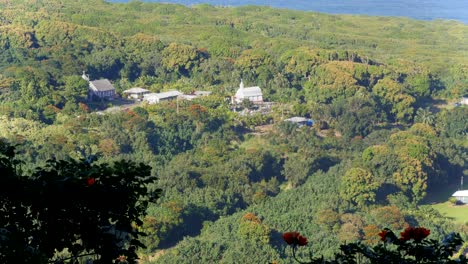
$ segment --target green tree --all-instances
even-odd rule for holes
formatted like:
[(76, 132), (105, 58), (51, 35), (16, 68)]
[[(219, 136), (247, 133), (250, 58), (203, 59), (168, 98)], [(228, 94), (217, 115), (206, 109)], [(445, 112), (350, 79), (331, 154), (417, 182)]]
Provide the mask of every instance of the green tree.
[(314, 159), (310, 157), (304, 157), (301, 155), (297, 155), (291, 154), (286, 160), (282, 171), (282, 175), (288, 180), (292, 187), (296, 187), (300, 185), (305, 182), (307, 178), (313, 171), (312, 171), (314, 164)]
[(317, 215), (318, 215), (317, 222), (320, 226), (324, 226), (325, 227), (329, 230), (333, 230), (336, 226), (337, 227), (340, 221), (340, 217), (339, 213), (338, 213), (333, 210), (329, 209), (324, 209), (326, 210), (319, 211)]
[(120, 70), (124, 67), (125, 58), (123, 53), (120, 49), (107, 47), (100, 50), (96, 50), (92, 53), (86, 57), (86, 61), (89, 72), (90, 78), (93, 80), (98, 79), (101, 77), (105, 77), (111, 79), (118, 79)]
[(148, 210), (148, 215), (144, 218), (141, 230), (147, 235), (140, 240), (147, 248), (143, 251), (149, 254), (160, 248), (173, 244), (180, 238), (183, 231), (183, 208), (180, 202), (175, 202), (171, 201), (169, 202), (161, 203), (156, 206), (151, 206)]
[(358, 96), (354, 96), (345, 100), (338, 100), (334, 102), (332, 106), (336, 121), (336, 129), (340, 131), (342, 135), (349, 138), (357, 136), (361, 136), (362, 137), (367, 136), (382, 119), (378, 111), (378, 106), (372, 99)]
[(371, 210), (369, 217), (370, 217), (369, 222), (377, 225), (381, 228), (390, 228), (396, 230), (400, 230), (408, 224), (405, 221), (405, 215), (397, 207), (392, 205), (393, 206), (385, 206), (377, 208)]
[(431, 93), (431, 86), (432, 82), (431, 77), (429, 74), (425, 73), (421, 73), (417, 74), (411, 75), (406, 78), (405, 82), (409, 84), (409, 89), (412, 94), (417, 97), (428, 97)]
[(441, 112), (437, 115), (437, 126), (443, 135), (447, 137), (461, 138), (465, 137), (468, 133), (468, 124), (467, 120), (468, 112), (468, 107), (457, 107), (450, 110), (445, 110)]
[(285, 72), (301, 78), (305, 80), (309, 78), (313, 68), (320, 62), (320, 58), (318, 57), (317, 53), (310, 49), (305, 47), (302, 47), (286, 54), (282, 59), (285, 63)]
[(248, 99), (244, 99), (241, 103), (242, 107), (246, 109), (250, 109), (254, 106), (253, 102)]
[(270, 240), (270, 228), (264, 224), (262, 222), (259, 217), (252, 213), (246, 213), (242, 218), (239, 225), (239, 235), (241, 238), (249, 240), (253, 242), (259, 242), (264, 244), (268, 244)]
[(399, 170), (393, 174), (393, 178), (396, 184), (404, 191), (412, 195), (413, 201), (418, 202), (422, 200), (426, 196), (427, 192), (428, 184), (428, 174), (424, 171), (422, 163), (418, 159), (410, 158), (402, 162)]
[(435, 117), (429, 108), (418, 108), (415, 116), (414, 121), (417, 122), (432, 126), (435, 122)]
[(74, 75), (72, 76), (68, 76), (64, 77), (64, 91), (63, 96), (67, 99), (71, 98), (75, 98), (75, 100), (81, 101), (86, 99), (88, 92), (88, 82), (82, 78), (81, 77), (81, 76)]
[(350, 202), (359, 207), (362, 207), (371, 203), (375, 201), (376, 192), (379, 186), (374, 177), (370, 172), (364, 169), (360, 168), (350, 168), (343, 177), (340, 186), (340, 196), (345, 200)]
[(386, 109), (387, 113), (396, 120), (406, 122), (412, 118), (414, 110), (413, 105), (415, 102), (415, 98), (409, 94), (405, 93), (404, 86), (400, 83), (396, 81), (389, 78), (385, 78), (380, 80), (372, 89), (373, 93), (374, 93), (379, 97), (382, 104)]
[(162, 51), (163, 56), (162, 63), (166, 68), (170, 70), (177, 71), (184, 75), (187, 75), (191, 69), (195, 66), (199, 64), (199, 60), (201, 59), (201, 55), (194, 46), (184, 44), (172, 43)]
[(82, 256), (94, 256), (98, 259), (95, 263), (110, 263), (120, 256), (125, 256), (129, 262), (134, 263), (137, 257), (135, 249), (142, 246), (138, 238), (143, 234), (134, 227), (144, 224), (141, 219), (145, 214), (149, 202), (157, 198), (159, 192), (148, 193), (147, 184), (155, 180), (149, 176), (150, 168), (146, 165), (123, 161), (112, 164), (102, 163), (98, 165), (87, 161), (62, 161), (50, 160), (45, 167), (38, 167), (29, 175), (23, 175), (20, 169), (23, 163), (15, 157), (15, 148), (2, 143), (0, 147), (0, 172), (2, 179), (0, 201), (3, 206), (0, 209), (0, 227), (2, 231), (2, 239), (0, 239), (0, 262), (5, 263), (49, 263), (49, 261), (60, 261), (60, 257), (55, 253), (67, 250), (64, 257), (67, 262), (74, 263)]

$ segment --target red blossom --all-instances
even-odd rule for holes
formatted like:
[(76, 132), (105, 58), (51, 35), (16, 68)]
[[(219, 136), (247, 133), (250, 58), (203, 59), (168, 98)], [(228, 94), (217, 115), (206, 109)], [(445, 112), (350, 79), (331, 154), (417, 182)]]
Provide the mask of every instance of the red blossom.
[(304, 246), (308, 244), (308, 242), (307, 238), (301, 235), (297, 232), (287, 232), (283, 234), (283, 238), (287, 244), (295, 246), (297, 245), (300, 246)]
[(409, 227), (399, 234), (401, 235), (400, 240), (405, 241), (412, 239), (416, 242), (419, 242), (426, 238), (430, 234), (430, 230), (423, 227), (415, 227), (417, 228), (411, 227)]
[(378, 234), (380, 237), (381, 241), (384, 241), (385, 242), (387, 238), (387, 236), (389, 232), (388, 230), (383, 230), (379, 233)]
[(300, 246), (304, 246), (308, 244), (308, 241), (306, 237), (300, 235), (298, 238), (297, 244)]
[(91, 186), (95, 184), (96, 183), (96, 179), (94, 178), (87, 178), (86, 182), (87, 186)]
[(283, 238), (288, 245), (289, 243), (289, 245), (294, 243), (294, 239), (300, 234), (296, 232), (287, 232), (283, 234)]
[(413, 238), (416, 242), (420, 242), (421, 241), (430, 235), (430, 230), (422, 227), (417, 227), (419, 228), (415, 228), (413, 232)]
[(405, 241), (407, 241), (411, 239), (413, 231), (414, 228), (412, 227), (407, 227), (404, 231), (400, 233), (400, 240)]

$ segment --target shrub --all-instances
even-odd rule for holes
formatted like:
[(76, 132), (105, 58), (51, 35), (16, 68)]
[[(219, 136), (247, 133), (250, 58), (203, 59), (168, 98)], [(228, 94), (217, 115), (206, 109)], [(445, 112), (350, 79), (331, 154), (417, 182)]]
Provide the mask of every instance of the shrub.
[(448, 200), (448, 202), (452, 204), (452, 205), (456, 205), (460, 202), (454, 197), (450, 197)]
[(378, 235), (380, 238), (380, 244), (370, 247), (359, 242), (340, 245), (341, 252), (336, 254), (332, 260), (326, 260), (322, 257), (312, 257), (308, 262), (299, 260), (296, 256), (297, 250), (301, 247), (307, 245), (307, 243), (300, 243), (300, 241), (307, 241), (307, 238), (301, 236), (302, 240), (296, 239), (289, 239), (286, 235), (291, 233), (299, 235), (297, 232), (288, 232), (283, 235), (285, 242), (292, 247), (292, 254), (294, 259), (299, 263), (304, 264), (308, 263), (313, 264), (334, 264), (345, 263), (349, 264), (362, 263), (410, 264), (425, 263), (454, 263), (467, 264), (468, 261), (464, 255), (454, 255), (459, 247), (464, 243), (460, 235), (453, 233), (446, 236), (441, 242), (427, 238), (430, 234), (430, 230), (423, 227), (408, 227), (401, 233), (399, 238), (389, 229), (382, 230)]

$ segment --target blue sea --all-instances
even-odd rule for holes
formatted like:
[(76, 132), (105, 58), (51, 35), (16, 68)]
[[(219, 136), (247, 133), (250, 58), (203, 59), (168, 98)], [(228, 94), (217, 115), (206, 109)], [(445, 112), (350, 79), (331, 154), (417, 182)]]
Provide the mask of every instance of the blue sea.
[[(320, 12), (334, 14), (357, 14), (377, 16), (400, 16), (423, 20), (432, 20), (437, 19), (456, 20), (468, 24), (468, 0), (235, 0), (146, 0), (148, 2), (155, 2), (176, 3), (189, 6), (191, 5), (205, 3), (217, 6), (261, 5), (282, 8)], [(110, 0), (110, 2), (128, 2), (128, 0)]]

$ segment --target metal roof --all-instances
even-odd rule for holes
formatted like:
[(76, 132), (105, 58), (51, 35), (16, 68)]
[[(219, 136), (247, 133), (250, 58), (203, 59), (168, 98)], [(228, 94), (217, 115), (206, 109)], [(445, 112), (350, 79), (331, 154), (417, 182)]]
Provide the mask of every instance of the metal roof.
[(307, 122), (309, 119), (302, 117), (292, 117), (284, 120), (284, 121), (295, 122), (293, 123)]
[(182, 95), (182, 93), (178, 91), (169, 91), (167, 92), (157, 93), (153, 93), (147, 94), (143, 97), (147, 98), (150, 97), (155, 97), (161, 99), (175, 97)]
[(194, 99), (198, 97), (197, 95), (186, 95), (185, 94), (181, 95), (182, 100), (183, 99), (190, 100)]
[(458, 190), (460, 191), (456, 191), (452, 196), (459, 197), (468, 197), (468, 190)]
[(247, 87), (242, 89), (243, 91), (243, 95), (248, 97), (253, 96), (262, 96), (262, 92), (260, 88), (261, 87), (256, 86), (254, 87)]
[(213, 92), (209, 91), (196, 91), (195, 90), (194, 95), (201, 96), (206, 96), (211, 94)]
[(90, 82), (90, 85), (98, 91), (106, 91), (115, 90), (115, 89), (108, 79), (102, 79), (100, 80), (95, 80)]
[(135, 88), (131, 88), (124, 91), (122, 92), (125, 93), (136, 94), (149, 92), (150, 91), (139, 87), (133, 87)]

